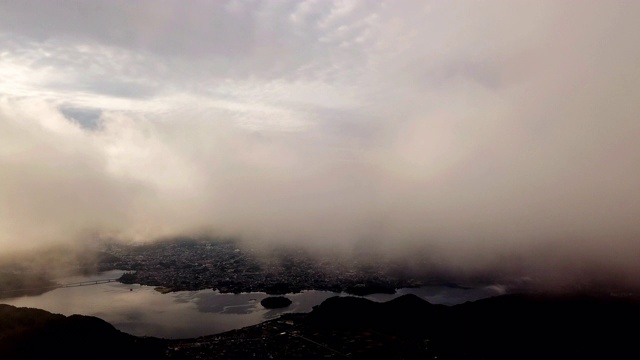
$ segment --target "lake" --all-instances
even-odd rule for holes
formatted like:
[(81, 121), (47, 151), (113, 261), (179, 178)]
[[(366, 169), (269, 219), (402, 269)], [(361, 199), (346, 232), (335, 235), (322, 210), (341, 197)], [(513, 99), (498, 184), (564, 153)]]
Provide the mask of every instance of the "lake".
[[(0, 302), (20, 307), (38, 308), (65, 315), (80, 314), (98, 317), (110, 323), (121, 331), (139, 336), (151, 336), (165, 338), (187, 338), (213, 334), (257, 324), (277, 317), (283, 313), (312, 311), (312, 307), (333, 296), (345, 296), (349, 294), (324, 291), (306, 291), (296, 294), (285, 295), (293, 302), (288, 308), (266, 310), (259, 302), (269, 295), (262, 293), (223, 294), (213, 290), (184, 291), (162, 294), (150, 286), (122, 284), (115, 282), (86, 286), (60, 288), (35, 296), (25, 296), (0, 300)], [(503, 291), (497, 286), (470, 289), (439, 286), (424, 286), (426, 287), (398, 289), (396, 294), (376, 294), (364, 297), (376, 301), (386, 301), (405, 294), (412, 293), (434, 304), (452, 305), (497, 295)], [(91, 276), (76, 276), (56, 280), (62, 284), (119, 277), (124, 272), (115, 270)]]

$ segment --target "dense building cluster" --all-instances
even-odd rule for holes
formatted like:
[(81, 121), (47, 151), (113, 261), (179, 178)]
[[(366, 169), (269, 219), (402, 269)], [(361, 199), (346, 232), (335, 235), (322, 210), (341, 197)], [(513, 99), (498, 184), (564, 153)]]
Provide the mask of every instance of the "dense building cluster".
[(129, 271), (121, 280), (125, 282), (164, 287), (174, 291), (187, 290), (216, 289), (222, 292), (232, 292), (236, 293), (260, 291), (272, 294), (282, 294), (310, 290), (344, 291), (360, 295), (368, 293), (393, 293), (396, 288), (418, 285), (415, 280), (393, 276), (389, 263), (368, 261), (345, 263), (332, 259), (308, 255), (301, 250), (279, 249), (258, 253), (250, 249), (243, 248), (233, 241), (215, 241), (187, 239), (143, 245), (108, 244), (103, 251), (110, 255), (105, 257), (100, 264), (101, 270), (119, 269)]

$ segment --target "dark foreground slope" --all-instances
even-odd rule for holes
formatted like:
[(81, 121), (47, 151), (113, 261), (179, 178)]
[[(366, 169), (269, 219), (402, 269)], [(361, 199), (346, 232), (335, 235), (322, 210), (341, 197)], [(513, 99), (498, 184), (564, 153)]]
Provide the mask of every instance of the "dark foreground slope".
[(94, 317), (74, 315), (68, 317), (57, 314), (53, 314), (43, 310), (27, 308), (17, 308), (13, 306), (0, 304), (0, 359), (24, 358), (41, 359), (119, 359), (140, 356), (144, 358), (160, 358), (164, 356), (166, 345), (164, 340), (145, 338), (139, 338), (119, 331), (105, 321)]
[(220, 334), (192, 339), (168, 340), (136, 337), (122, 333), (103, 321), (93, 317), (56, 315), (40, 310), (0, 305), (0, 359), (29, 357), (34, 358), (125, 358), (222, 359), (303, 359), (350, 358), (370, 359), (487, 358), (640, 358), (640, 347), (635, 329), (640, 323), (640, 302), (627, 298), (604, 296), (567, 296), (507, 295), (449, 307), (431, 304), (413, 295), (406, 295), (385, 303), (377, 303), (358, 297), (336, 297), (328, 299), (308, 314), (289, 314), (261, 324)]
[(634, 329), (640, 322), (640, 303), (627, 299), (591, 296), (554, 296), (508, 295), (450, 307), (431, 304), (413, 295), (406, 295), (386, 303), (376, 303), (362, 298), (348, 297), (336, 297), (328, 299), (308, 314), (286, 315), (279, 319), (243, 329), (213, 336), (177, 342), (168, 355), (174, 358), (252, 358), (294, 358), (298, 359), (321, 358), (401, 359), (450, 358), (640, 358), (640, 346)]
[[(441, 354), (455, 356), (530, 357), (537, 358), (541, 357), (620, 358), (640, 358), (640, 350), (637, 339), (637, 332), (633, 330), (640, 320), (640, 302), (630, 299), (596, 296), (570, 296), (556, 297), (511, 295), (464, 304), (452, 309), (455, 313), (450, 317), (459, 326), (443, 325), (446, 331), (439, 335), (437, 339), (442, 349)], [(456, 339), (460, 339), (461, 346), (456, 345)]]
[[(364, 332), (368, 330), (408, 341), (413, 350), (406, 352), (405, 357), (476, 358), (521, 358), (560, 357), (601, 358), (640, 357), (637, 334), (633, 329), (640, 322), (640, 303), (626, 299), (591, 296), (559, 296), (509, 295), (448, 307), (432, 305), (413, 296), (405, 296), (384, 304), (371, 303), (361, 299), (330, 299), (317, 308), (307, 317), (305, 325), (310, 329), (321, 329), (325, 331), (360, 329)], [(386, 353), (391, 356), (399, 353), (385, 345), (371, 352), (364, 349), (366, 355)]]

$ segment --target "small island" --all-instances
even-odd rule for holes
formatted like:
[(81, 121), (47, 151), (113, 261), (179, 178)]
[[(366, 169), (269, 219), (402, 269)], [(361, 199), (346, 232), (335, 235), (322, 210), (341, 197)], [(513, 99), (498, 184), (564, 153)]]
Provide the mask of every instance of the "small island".
[(262, 300), (261, 300), (260, 304), (264, 307), (268, 309), (282, 308), (285, 307), (289, 306), (292, 302), (291, 300), (285, 297), (279, 296), (277, 297), (268, 297)]

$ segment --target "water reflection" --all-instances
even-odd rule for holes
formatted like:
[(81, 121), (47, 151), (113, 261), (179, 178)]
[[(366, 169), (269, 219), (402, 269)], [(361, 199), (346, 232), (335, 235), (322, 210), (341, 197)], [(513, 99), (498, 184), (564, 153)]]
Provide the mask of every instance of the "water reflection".
[[(152, 287), (139, 285), (129, 285), (118, 283), (106, 283), (102, 284), (71, 288), (59, 288), (37, 296), (29, 296), (0, 300), (0, 302), (17, 306), (39, 308), (52, 312), (66, 315), (77, 314), (96, 316), (112, 324), (121, 331), (140, 336), (151, 336), (167, 338), (184, 338), (213, 334), (256, 324), (266, 320), (273, 319), (286, 312), (308, 312), (327, 298), (338, 295), (343, 296), (347, 295), (323, 291), (306, 291), (301, 293), (286, 295), (293, 303), (285, 309), (264, 309), (259, 302), (268, 295), (260, 293), (224, 294), (211, 290), (189, 291), (161, 294)], [(496, 295), (498, 291), (494, 288), (469, 289), (442, 287), (422, 287), (410, 289), (400, 289), (395, 295), (383, 294), (372, 295), (365, 297), (375, 301), (387, 301), (403, 294), (413, 293), (433, 303), (451, 305)], [(118, 277), (122, 272), (112, 271), (89, 277), (82, 276), (60, 279), (60, 283), (68, 283)]]

